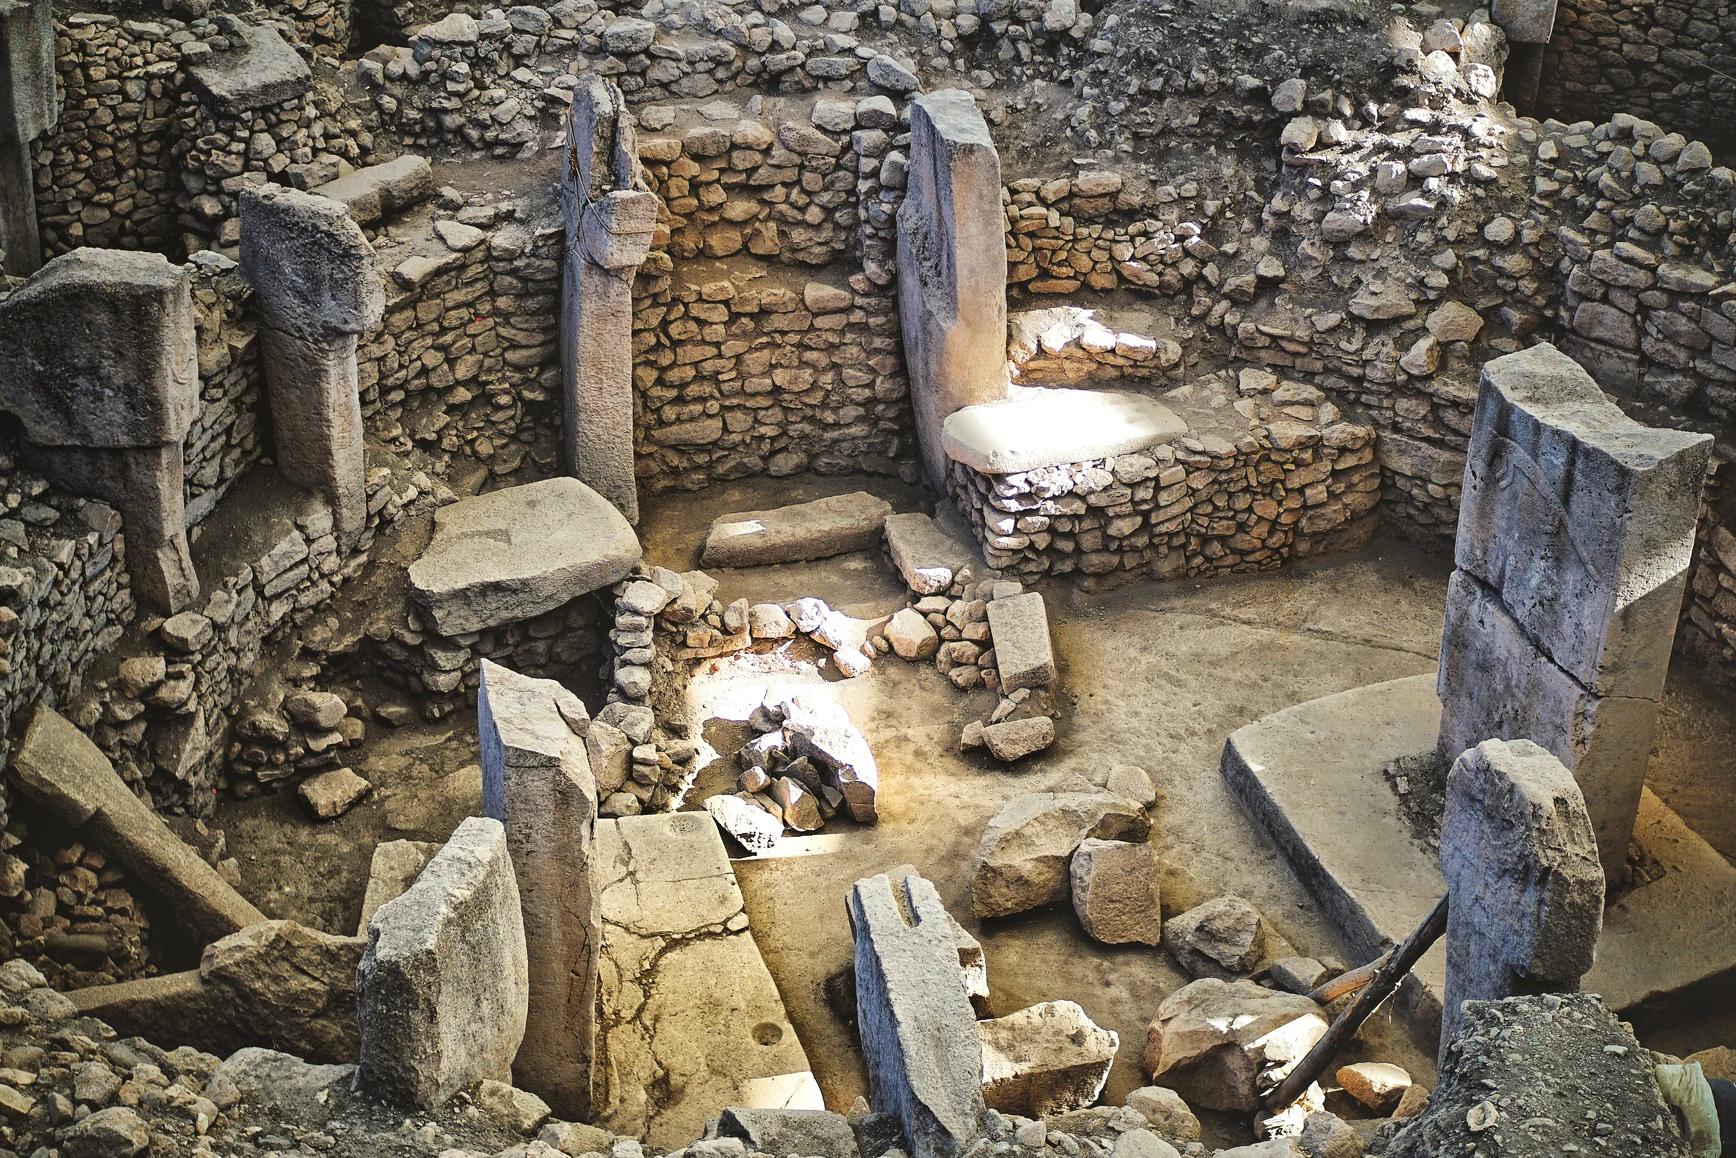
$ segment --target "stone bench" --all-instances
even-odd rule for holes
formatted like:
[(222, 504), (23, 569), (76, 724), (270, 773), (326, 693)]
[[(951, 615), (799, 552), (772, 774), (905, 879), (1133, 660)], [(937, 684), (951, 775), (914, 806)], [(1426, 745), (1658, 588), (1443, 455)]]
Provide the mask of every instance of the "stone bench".
[(943, 426), (943, 446), (949, 460), (983, 474), (1002, 475), (1134, 452), (1169, 443), (1188, 432), (1186, 424), (1170, 408), (1142, 395), (1114, 391), (1015, 388), (1007, 400), (969, 405), (948, 416)]

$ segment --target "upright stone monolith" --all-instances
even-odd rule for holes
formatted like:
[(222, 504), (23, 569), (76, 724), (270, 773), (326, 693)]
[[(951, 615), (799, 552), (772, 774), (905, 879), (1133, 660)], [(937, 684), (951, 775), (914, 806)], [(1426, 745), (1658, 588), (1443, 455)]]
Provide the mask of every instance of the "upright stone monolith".
[(369, 1094), (402, 1106), (436, 1111), (454, 1095), (485, 1079), (507, 1082), (527, 1024), (529, 988), (520, 899), (503, 825), (487, 817), (466, 818), (405, 893), (379, 907), (368, 926), (368, 944), (358, 971), (358, 1008), (361, 1036), (358, 1082)]
[(31, 144), (58, 123), (60, 106), (56, 77), (56, 36), (53, 24), (51, 0), (0, 0), (0, 254), (3, 273), (21, 277), (34, 273), (41, 265), (40, 233), (36, 215)]
[(930, 881), (915, 875), (895, 880), (884, 874), (855, 881), (847, 900), (854, 933), (857, 1014), (873, 1106), (899, 1119), (910, 1158), (952, 1158), (963, 1153), (980, 1131), (986, 1113), (982, 1085), (982, 1049), (974, 1013), (960, 977), (956, 928)]
[(293, 481), (327, 498), (341, 542), (350, 545), (363, 532), (367, 514), (362, 425), (357, 372), (357, 338), (380, 323), (384, 310), (384, 291), (372, 247), (341, 204), (317, 195), (272, 185), (244, 192), (241, 203), (241, 269), (253, 287), (262, 315), (261, 345), (279, 469)]
[(483, 769), (484, 813), (503, 822), (520, 894), (529, 971), (530, 1002), (537, 1015), (529, 1022), (513, 1068), (518, 1085), (542, 1097), (561, 1118), (590, 1119), (600, 927), (595, 861), (596, 785), (589, 766), (583, 730), (588, 718), (579, 698), (555, 681), (527, 677), (484, 659), (478, 698), (478, 721)]
[(128, 566), (135, 597), (152, 609), (169, 615), (191, 607), (199, 592), (185, 527), (183, 440), (200, 407), (194, 310), (188, 272), (157, 254), (81, 248), (51, 260), (0, 306), (0, 410), (15, 415), (22, 424), (21, 450), (32, 466), (66, 489), (112, 502), (123, 514)]
[(1573, 992), (1592, 965), (1601, 928), (1605, 881), (1584, 799), (1570, 772), (1554, 755), (1528, 740), (1487, 740), (1459, 756), (1449, 773), (1439, 856), (1448, 888), (1447, 962), (1441, 1038), (1442, 1059), (1461, 1019), (1461, 1002), (1549, 992)]
[(1708, 435), (1642, 426), (1622, 413), (1575, 362), (1546, 343), (1493, 360), (1484, 367), (1466, 466), (1453, 574), (1449, 589), (1437, 682), (1444, 709), (1437, 754), (1446, 762), (1485, 739), (1531, 739), (1554, 753), (1575, 774), (1591, 816), (1606, 877), (1620, 881), (1637, 812), (1682, 598), (1712, 442)]
[(921, 95), (911, 102), (911, 140), (906, 197), (897, 215), (900, 320), (919, 437), (930, 482), (944, 490), (947, 461), (942, 445), (942, 424), (949, 415), (968, 405), (1004, 398), (1008, 394), (1005, 219), (999, 158), (984, 118), (968, 91), (949, 89)]
[(574, 93), (569, 124), (563, 191), (566, 245), (562, 282), (561, 353), (565, 399), (565, 461), (568, 470), (611, 502), (632, 523), (638, 519), (633, 443), (632, 288), (637, 270), (647, 257), (657, 218), (658, 200), (647, 188), (638, 162), (632, 118), (621, 92), (614, 84), (593, 75), (585, 78)]

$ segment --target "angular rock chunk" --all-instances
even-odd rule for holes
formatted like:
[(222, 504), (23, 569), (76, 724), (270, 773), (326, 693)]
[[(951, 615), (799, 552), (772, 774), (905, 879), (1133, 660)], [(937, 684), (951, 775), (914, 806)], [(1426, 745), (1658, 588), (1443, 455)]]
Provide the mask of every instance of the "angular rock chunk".
[(757, 566), (817, 559), (872, 548), (878, 541), (892, 505), (865, 492), (854, 492), (773, 509), (725, 514), (713, 521), (704, 543), (701, 564), (706, 567), (734, 567)]
[(1063, 900), (1067, 894), (1069, 861), (1082, 841), (1091, 837), (1116, 840), (1142, 840), (1149, 834), (1149, 820), (1144, 810), (1127, 800), (1102, 792), (1064, 792), (1021, 795), (1010, 800), (987, 825), (980, 840), (971, 888), (973, 908), (978, 918), (1004, 916)]
[(893, 650), (900, 657), (909, 660), (918, 660), (932, 657), (939, 649), (940, 637), (927, 619), (912, 608), (906, 607), (893, 614), (885, 628), (885, 636)]
[(397, 1104), (427, 1110), (439, 1109), (455, 1094), (485, 1079), (509, 1082), (512, 1062), (523, 1039), (528, 1015), (529, 982), (520, 899), (503, 825), (487, 817), (467, 818), (406, 893), (380, 907), (369, 926), (369, 943), (357, 974), (361, 1041), (359, 1082), (374, 1095)]
[(429, 199), (435, 193), (435, 181), (431, 163), (424, 157), (407, 153), (391, 161), (361, 167), (312, 191), (317, 194), (342, 204), (358, 224), (368, 225)]
[(706, 809), (721, 830), (729, 835), (751, 853), (767, 852), (775, 848), (783, 836), (783, 825), (778, 819), (765, 810), (735, 795), (715, 795), (705, 801)]
[(826, 1158), (854, 1158), (858, 1153), (857, 1141), (849, 1121), (841, 1114), (823, 1110), (774, 1108), (756, 1109), (732, 1107), (724, 1109), (716, 1121), (715, 1137), (741, 1139), (751, 1152), (775, 1155), (811, 1155)]
[(360, 914), (357, 936), (366, 938), (369, 921), (381, 905), (405, 892), (441, 847), (439, 843), (408, 840), (398, 840), (377, 843), (371, 858), (369, 876)]
[(982, 742), (996, 759), (1008, 764), (1052, 746), (1056, 736), (1053, 721), (1049, 716), (1038, 716), (1008, 720), (984, 726), (981, 735)]
[(974, 556), (973, 549), (948, 535), (933, 518), (923, 513), (893, 513), (884, 520), (884, 535), (892, 561), (910, 590), (919, 595), (932, 595), (946, 591), (959, 571), (968, 566)]
[(1173, 1090), (1159, 1086), (1147, 1086), (1135, 1090), (1128, 1095), (1124, 1104), (1140, 1113), (1158, 1134), (1174, 1146), (1200, 1141), (1201, 1131), (1200, 1123), (1183, 1098)]
[(633, 529), (614, 507), (576, 478), (554, 478), (462, 499), (435, 512), (435, 534), (426, 552), (408, 570), (411, 592), (443, 635), (457, 635), (522, 621), (565, 604), (573, 598), (620, 581), (640, 560), (642, 551)]
[(1169, 947), (1183, 966), (1193, 975), (1226, 979), (1251, 972), (1258, 964), (1266, 947), (1265, 924), (1260, 912), (1246, 900), (1232, 894), (1215, 898), (1169, 920), (1163, 928)]
[(1056, 669), (1043, 596), (1036, 592), (1028, 592), (1007, 598), (994, 599), (988, 603), (987, 612), (1003, 694), (1019, 688), (1047, 688), (1055, 681)]
[(1191, 1105), (1226, 1111), (1256, 1110), (1260, 1091), (1259, 1074), (1269, 1066), (1285, 1066), (1300, 1060), (1329, 1028), (1320, 1006), (1305, 996), (1277, 993), (1249, 981), (1228, 982), (1209, 977), (1192, 982), (1165, 999), (1148, 1029), (1144, 1058), (1145, 1069), (1156, 1080), (1178, 1092)]
[(1095, 1024), (1081, 1007), (1072, 1001), (1052, 1001), (1038, 1004), (1004, 1017), (978, 1022), (977, 1029), (982, 1042), (984, 1100), (990, 1109), (1036, 1118), (1086, 1107), (1094, 1104), (1106, 1081), (1119, 1044), (1118, 1035)]
[(910, 1158), (951, 1158), (963, 1154), (982, 1129), (986, 1112), (982, 1090), (983, 1056), (974, 1013), (958, 980), (958, 961), (952, 922), (930, 881), (917, 876), (895, 882), (883, 875), (856, 881), (847, 899), (854, 934), (857, 1013), (873, 1105), (898, 1119)]
[(1336, 1073), (1337, 1085), (1364, 1107), (1376, 1113), (1384, 1113), (1394, 1106), (1413, 1083), (1409, 1073), (1397, 1065), (1379, 1062), (1360, 1062), (1340, 1067)]
[(807, 695), (796, 695), (786, 701), (783, 729), (791, 756), (806, 756), (820, 770), (823, 782), (841, 793), (853, 819), (866, 824), (877, 820), (876, 798), (878, 779), (877, 764), (866, 739), (850, 720), (843, 708), (835, 703)]
[(1085, 932), (1094, 939), (1109, 944), (1137, 943), (1156, 946), (1162, 940), (1163, 924), (1160, 903), (1160, 869), (1151, 844), (1087, 839), (1075, 851), (1069, 866), (1074, 910)]

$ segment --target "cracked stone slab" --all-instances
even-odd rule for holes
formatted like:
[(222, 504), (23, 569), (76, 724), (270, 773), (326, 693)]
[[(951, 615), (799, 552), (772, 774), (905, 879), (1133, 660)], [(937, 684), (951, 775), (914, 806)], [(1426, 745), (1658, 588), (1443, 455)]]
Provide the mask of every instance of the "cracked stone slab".
[(599, 986), (603, 1013), (599, 1029), (599, 1059), (605, 1059), (596, 1093), (598, 1123), (618, 1134), (640, 1138), (653, 1146), (672, 1148), (691, 1142), (724, 1108), (817, 1110), (825, 1108), (805, 1053), (759, 951), (718, 829), (707, 813), (689, 812), (598, 821), (595, 846), (603, 940)]
[(824, 558), (874, 547), (893, 508), (885, 500), (860, 491), (772, 509), (724, 514), (713, 520), (704, 544), (701, 565), (708, 568), (758, 566)]

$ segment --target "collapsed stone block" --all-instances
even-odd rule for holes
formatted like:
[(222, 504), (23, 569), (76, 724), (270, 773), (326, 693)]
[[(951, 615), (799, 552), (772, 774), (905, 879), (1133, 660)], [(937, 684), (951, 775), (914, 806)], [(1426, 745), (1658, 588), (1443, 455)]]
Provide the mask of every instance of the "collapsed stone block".
[(288, 102), (307, 93), (312, 86), (312, 71), (299, 52), (271, 25), (229, 18), (224, 29), (232, 45), (232, 51), (211, 54), (187, 68), (188, 76), (201, 101), (216, 112), (239, 118), (254, 111)]
[(1066, 899), (1070, 861), (1079, 845), (1088, 838), (1140, 841), (1149, 834), (1149, 818), (1138, 804), (1105, 792), (1058, 792), (1021, 795), (1010, 800), (987, 824), (980, 840), (971, 885), (972, 907), (979, 918), (1006, 916)]
[(1485, 739), (1531, 739), (1547, 747), (1573, 771), (1590, 811), (1606, 876), (1615, 881), (1623, 874), (1689, 565), (1711, 446), (1707, 435), (1641, 426), (1622, 413), (1573, 360), (1545, 343), (1485, 364), (1468, 455), (1438, 684), (1444, 707), (1438, 754), (1446, 762)]
[(1305, 996), (1277, 993), (1250, 981), (1227, 982), (1212, 977), (1194, 981), (1165, 999), (1148, 1029), (1143, 1064), (1153, 1080), (1178, 1092), (1190, 1105), (1225, 1111), (1254, 1111), (1258, 1106), (1263, 1073), (1297, 1063), (1325, 1033), (1329, 1025), (1320, 1006)]
[(987, 612), (1003, 694), (1019, 688), (1046, 688), (1054, 683), (1056, 672), (1045, 602), (1041, 593), (1027, 592), (1010, 597), (995, 599), (988, 603)]
[(1461, 1003), (1523, 994), (1574, 990), (1592, 964), (1601, 929), (1605, 882), (1584, 800), (1571, 774), (1551, 753), (1529, 740), (1488, 740), (1460, 755), (1449, 773), (1440, 842), (1442, 870), (1448, 885), (1447, 969), (1442, 1024), (1442, 1049), (1458, 1033)]
[(969, 565), (974, 555), (973, 549), (948, 535), (932, 517), (918, 512), (888, 514), (883, 526), (887, 547), (892, 560), (910, 590), (919, 595), (932, 595), (946, 591), (957, 573)]
[(945, 418), (967, 405), (1005, 398), (1009, 382), (1006, 364), (1006, 229), (999, 158), (984, 118), (968, 91), (948, 89), (922, 95), (911, 101), (911, 140), (906, 197), (897, 215), (900, 319), (919, 439), (931, 484), (944, 488), (948, 461), (941, 441)]
[(525, 1032), (530, 996), (521, 902), (503, 825), (490, 817), (466, 818), (408, 891), (379, 908), (368, 928), (369, 942), (357, 975), (361, 1042), (359, 1083), (374, 1095), (407, 1107), (437, 1110), (455, 1094), (485, 1079), (507, 1081)]
[(289, 479), (327, 498), (341, 540), (352, 543), (365, 526), (367, 508), (356, 356), (357, 336), (378, 326), (384, 314), (384, 290), (371, 245), (341, 204), (314, 194), (271, 185), (243, 192), (240, 205), (240, 269), (254, 289), (262, 318), (261, 347), (279, 468)]
[(583, 703), (555, 680), (531, 679), (484, 659), (477, 708), (483, 775), (483, 811), (504, 825), (520, 896), (529, 971), (529, 995), (537, 1016), (529, 1022), (513, 1068), (520, 1086), (542, 1097), (561, 1116), (578, 1120), (590, 1115), (600, 928), (595, 859), (598, 790), (588, 763), (584, 738), (573, 731), (588, 718)]
[(1505, 32), (1511, 43), (1546, 45), (1552, 37), (1559, 0), (1494, 0), (1491, 10), (1493, 22)]
[(720, 1114), (713, 1129), (708, 1129), (707, 1136), (739, 1139), (754, 1153), (786, 1155), (820, 1155), (826, 1158), (857, 1158), (858, 1146), (850, 1121), (840, 1114), (824, 1110), (806, 1109), (729, 1107)]
[(1151, 844), (1087, 839), (1073, 853), (1069, 870), (1074, 910), (1083, 930), (1095, 940), (1109, 944), (1137, 943), (1155, 946), (1161, 942), (1163, 929), (1160, 899), (1160, 869)]
[(892, 506), (884, 500), (860, 491), (767, 510), (723, 514), (713, 521), (705, 539), (701, 560), (703, 567), (745, 567), (818, 559), (870, 548), (877, 543)]
[(823, 782), (841, 793), (852, 818), (858, 822), (871, 823), (878, 818), (877, 803), (878, 767), (865, 736), (850, 720), (844, 709), (834, 702), (807, 695), (795, 695), (785, 702), (783, 730), (792, 757), (807, 757), (820, 772)]
[(1101, 1092), (1119, 1046), (1119, 1035), (1096, 1025), (1080, 1006), (1070, 1001), (1051, 1001), (1035, 1005), (1007, 1016), (978, 1022), (977, 1029), (982, 1042), (984, 1099), (989, 1108), (1005, 1113), (1037, 1118), (1093, 1105)]
[(182, 443), (199, 409), (199, 390), (194, 312), (188, 271), (155, 254), (82, 248), (53, 259), (0, 305), (0, 331), (12, 338), (0, 348), (0, 410), (15, 414), (23, 425), (21, 448), (30, 464), (67, 489), (111, 501), (123, 514), (134, 594), (150, 607), (168, 615), (191, 606), (199, 591), (186, 537)]
[(637, 522), (638, 508), (633, 448), (632, 282), (648, 254), (660, 203), (649, 190), (639, 167), (633, 118), (618, 87), (594, 74), (584, 77), (575, 90), (568, 127), (562, 197), (567, 242), (562, 276), (561, 363), (565, 397), (565, 459), (568, 470), (603, 495), (629, 522)]
[(983, 1054), (973, 1010), (958, 979), (958, 959), (952, 923), (931, 882), (913, 875), (895, 882), (885, 875), (855, 881), (847, 900), (855, 941), (855, 963), (858, 1024), (868, 1071), (872, 1105), (899, 1119), (911, 1158), (952, 1158), (963, 1153), (981, 1130), (986, 1112), (982, 1088)]

